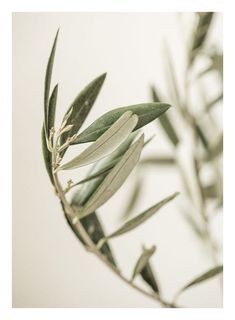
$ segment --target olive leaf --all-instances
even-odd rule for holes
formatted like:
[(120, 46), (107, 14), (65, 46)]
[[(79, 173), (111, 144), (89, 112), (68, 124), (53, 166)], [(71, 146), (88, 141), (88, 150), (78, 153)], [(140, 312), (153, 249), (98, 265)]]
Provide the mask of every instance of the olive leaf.
[(43, 125), (41, 134), (42, 142), (42, 148), (44, 161), (46, 168), (48, 174), (51, 182), (54, 186), (54, 182), (52, 172), (52, 155), (50, 151), (48, 150), (46, 136), (44, 125)]
[[(173, 126), (171, 122), (169, 117), (168, 117), (167, 113), (164, 113), (159, 119), (161, 125), (163, 129), (166, 133), (169, 139), (176, 147), (177, 143), (178, 145), (179, 139)], [(153, 87), (151, 87), (151, 91), (152, 99), (154, 102), (159, 102), (160, 100), (159, 96), (157, 93), (155, 88)]]
[[(91, 169), (87, 176), (88, 181), (83, 184), (81, 188), (80, 188), (75, 192), (73, 197), (72, 200), (72, 204), (74, 204), (78, 206), (84, 206), (88, 200), (98, 187), (107, 175), (110, 170), (106, 170), (108, 166), (114, 162), (116, 163), (111, 167), (113, 168), (121, 158), (128, 149), (136, 136), (136, 133), (132, 133), (113, 153), (104, 159), (102, 159), (94, 164)], [(89, 179), (90, 176), (96, 175), (97, 173), (97, 177), (94, 179)], [(102, 170), (107, 172), (100, 174), (98, 173), (102, 171)]]
[(151, 257), (154, 253), (156, 249), (156, 246), (154, 245), (149, 249), (143, 248), (143, 252), (142, 253), (138, 259), (134, 268), (132, 275), (131, 281), (133, 281), (138, 274), (140, 274), (143, 269), (149, 261)]
[(151, 266), (150, 261), (148, 261), (145, 265), (143, 269), (141, 270), (140, 274), (142, 278), (152, 289), (152, 290), (158, 294), (160, 293), (160, 290), (158, 282), (157, 282)]
[(102, 116), (96, 120), (87, 128), (83, 132), (79, 134), (77, 138), (73, 143), (74, 144), (90, 142), (97, 140), (121, 115), (127, 111), (131, 111), (138, 116), (138, 122), (135, 128), (135, 130), (139, 129), (160, 116), (169, 109), (170, 105), (163, 103), (146, 103), (124, 107), (118, 108), (110, 111), (106, 113)]
[(144, 143), (144, 135), (142, 135), (126, 152), (120, 160), (105, 178), (97, 189), (92, 195), (85, 205), (81, 210), (80, 217), (83, 217), (91, 213), (104, 204), (108, 200), (112, 197), (115, 192), (119, 189), (133, 169), (137, 163), (139, 159)]
[[(73, 125), (72, 129), (68, 132), (63, 133), (61, 137), (61, 142), (60, 140), (61, 145), (65, 143), (68, 137), (77, 134), (88, 115), (91, 109), (94, 104), (103, 84), (106, 77), (106, 73), (105, 73), (95, 79), (86, 86), (75, 99), (69, 108), (64, 117), (64, 119), (69, 115), (67, 122), (68, 125)], [(62, 157), (65, 152), (66, 152), (66, 148), (62, 153)]]
[(48, 113), (48, 135), (49, 137), (50, 130), (53, 126), (54, 128), (55, 116), (56, 106), (57, 102), (58, 88), (58, 83), (54, 88), (52, 92), (51, 96), (49, 100)]
[(45, 80), (44, 97), (44, 124), (46, 133), (48, 133), (48, 112), (49, 102), (50, 90), (52, 74), (53, 67), (55, 54), (57, 41), (59, 30), (58, 30), (56, 34), (52, 48), (48, 62), (46, 72)]
[(98, 160), (113, 152), (129, 135), (132, 131), (138, 122), (138, 118), (135, 114), (134, 116), (131, 111), (128, 111), (122, 115), (108, 130), (78, 156), (72, 160), (65, 164), (60, 167), (63, 170), (73, 169), (82, 166), (89, 164)]
[(215, 105), (223, 99), (223, 92), (221, 93), (209, 102), (206, 104), (205, 109), (206, 111), (210, 111)]
[(179, 193), (177, 192), (167, 197), (153, 206), (146, 210), (142, 213), (133, 218), (122, 225), (119, 229), (100, 241), (98, 245), (98, 247), (102, 246), (108, 238), (109, 239), (119, 236), (128, 232), (134, 229), (143, 223), (150, 218), (157, 212), (165, 205), (176, 197)]
[(194, 36), (192, 44), (192, 53), (191, 60), (192, 58), (192, 61), (195, 56), (195, 51), (200, 49), (203, 45), (207, 36), (211, 23), (213, 16), (213, 12), (200, 12), (199, 14), (198, 12), (199, 18), (198, 24), (194, 35)]
[(151, 157), (147, 157), (142, 160), (141, 159), (140, 165), (146, 166), (147, 165), (155, 165), (159, 166), (160, 165), (167, 166), (171, 166), (175, 164), (175, 159), (171, 157), (163, 156), (153, 157), (153, 156)]
[(221, 265), (214, 267), (196, 278), (188, 284), (182, 288), (179, 292), (179, 294), (186, 290), (187, 289), (195, 285), (210, 279), (223, 272), (223, 266)]
[[(92, 241), (96, 244), (98, 243), (100, 239), (102, 239), (105, 235), (102, 225), (96, 213), (94, 212), (88, 216), (81, 219), (80, 221), (86, 231), (90, 237)], [(85, 246), (86, 246), (82, 238), (76, 225), (73, 224), (70, 216), (66, 214), (66, 212), (63, 204), (61, 201), (61, 205), (63, 209), (64, 213), (64, 215), (68, 224), (80, 242)], [(101, 252), (113, 266), (117, 266), (117, 265), (110, 247), (108, 243), (108, 242), (101, 248)]]

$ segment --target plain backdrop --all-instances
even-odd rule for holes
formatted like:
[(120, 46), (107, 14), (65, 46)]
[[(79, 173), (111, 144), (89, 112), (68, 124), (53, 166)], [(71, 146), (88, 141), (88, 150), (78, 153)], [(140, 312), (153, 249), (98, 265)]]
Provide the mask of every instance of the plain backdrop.
[[(123, 283), (107, 270), (97, 259), (84, 250), (67, 225), (63, 216), (60, 205), (47, 176), (42, 157), (40, 136), (43, 117), (43, 96), (45, 68), (56, 30), (60, 26), (60, 31), (53, 74), (53, 83), (59, 83), (59, 89), (57, 113), (57, 124), (59, 124), (65, 111), (79, 91), (89, 82), (104, 72), (108, 74), (102, 90), (84, 126), (85, 127), (106, 111), (116, 107), (150, 101), (149, 85), (154, 84), (163, 92), (167, 91), (163, 59), (163, 42), (167, 40), (176, 67), (177, 75), (180, 84), (184, 62), (184, 41), (193, 24), (194, 14), (139, 13), (14, 13), (13, 18), (13, 307), (156, 307), (157, 305)], [(133, 266), (141, 251), (142, 244), (149, 246), (156, 243), (157, 251), (152, 260), (165, 298), (170, 300), (178, 289), (194, 277), (212, 266), (212, 262), (199, 243), (182, 217), (179, 209), (185, 199), (182, 195), (162, 209), (159, 214), (134, 231), (111, 242), (115, 255), (126, 275), (130, 276)], [(174, 168), (150, 167), (143, 171), (143, 189), (141, 197), (134, 212), (137, 213), (165, 197), (173, 192), (183, 190), (178, 173)], [(121, 222), (120, 218), (135, 180), (135, 170), (119, 191), (98, 211), (107, 231), (113, 231)], [(219, 279), (213, 279), (184, 293), (179, 301), (185, 306), (196, 307), (222, 307)], [(142, 157), (159, 154), (171, 154), (172, 150), (156, 121), (144, 128), (147, 138), (156, 133), (155, 139), (144, 150)], [(222, 17), (217, 14), (210, 37), (210, 43), (222, 44)], [(71, 176), (75, 181), (85, 176), (87, 168), (83, 168), (70, 173), (63, 177), (64, 181)], [(221, 220), (215, 220), (214, 233), (216, 237), (221, 238)], [(66, 155), (66, 160), (77, 153), (84, 147), (73, 147), (72, 151)], [(217, 88), (211, 87), (208, 96)]]

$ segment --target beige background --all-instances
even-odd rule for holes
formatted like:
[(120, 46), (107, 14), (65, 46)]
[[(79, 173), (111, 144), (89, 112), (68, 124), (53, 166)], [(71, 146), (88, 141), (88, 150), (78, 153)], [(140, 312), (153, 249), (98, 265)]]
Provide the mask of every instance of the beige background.
[[(181, 23), (178, 14), (49, 14), (29, 14), (19, 13), (13, 15), (13, 307), (156, 307), (155, 303), (147, 299), (124, 284), (106, 269), (96, 258), (85, 252), (66, 224), (58, 201), (49, 182), (42, 158), (40, 136), (43, 114), (43, 84), (46, 64), (56, 30), (60, 26), (60, 32), (53, 76), (53, 83), (59, 82), (59, 96), (57, 118), (58, 122), (76, 94), (89, 82), (97, 76), (106, 71), (108, 75), (101, 93), (85, 124), (90, 123), (98, 116), (115, 107), (149, 101), (148, 85), (152, 83), (158, 85), (163, 92), (167, 89), (164, 74), (162, 55), (162, 42), (164, 38), (168, 40), (177, 70), (177, 77), (181, 79), (184, 57), (182, 44), (192, 24), (192, 14), (186, 14)], [(133, 266), (140, 252), (142, 242), (148, 245), (157, 244), (158, 249), (153, 261), (165, 298), (170, 299), (180, 287), (193, 277), (210, 267), (212, 263), (200, 246), (180, 214), (178, 209), (185, 200), (183, 195), (163, 209), (161, 213), (133, 232), (112, 241), (112, 246), (126, 274), (130, 275)], [(177, 172), (173, 169), (150, 168), (144, 172), (144, 193), (135, 211), (136, 213), (175, 191), (182, 189)], [(218, 280), (214, 279), (183, 294), (180, 301), (184, 305), (194, 307), (221, 307), (223, 298), (218, 294), (219, 286)], [(107, 231), (113, 231), (120, 223), (120, 217), (126, 199), (135, 177), (134, 171), (130, 178), (112, 199), (99, 210)], [(154, 130), (156, 138), (144, 151), (143, 156), (173, 152), (160, 130), (154, 123), (145, 128), (146, 136), (151, 136)], [(209, 41), (220, 43), (222, 37), (221, 16), (217, 15)], [(215, 236), (221, 237), (221, 222), (218, 218), (213, 227)], [(85, 168), (70, 173), (75, 180), (85, 175)], [(76, 146), (67, 158), (81, 149)], [(217, 89), (211, 87), (209, 95)]]

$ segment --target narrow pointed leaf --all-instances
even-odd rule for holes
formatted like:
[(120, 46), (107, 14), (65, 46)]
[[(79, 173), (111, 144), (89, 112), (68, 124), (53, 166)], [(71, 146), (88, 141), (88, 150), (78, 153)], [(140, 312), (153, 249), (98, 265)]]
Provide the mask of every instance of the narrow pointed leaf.
[(81, 214), (82, 217), (87, 215), (94, 211), (101, 206), (113, 196), (113, 195), (122, 185), (137, 163), (139, 159), (144, 143), (144, 136), (142, 135), (126, 152), (121, 159), (109, 173), (102, 182), (98, 188), (93, 194), (83, 208)]
[(66, 164), (62, 165), (61, 168), (62, 170), (72, 169), (89, 164), (98, 160), (106, 156), (111, 153), (120, 145), (121, 145), (130, 134), (136, 125), (138, 121), (138, 116), (134, 115), (129, 111), (122, 115), (110, 128), (91, 145), (84, 151), (78, 156)]
[[(87, 176), (88, 179), (90, 175), (91, 176), (97, 174), (101, 171), (106, 169), (109, 164), (114, 162), (115, 160), (115, 165), (120, 159), (128, 149), (133, 141), (136, 135), (135, 133), (132, 133), (113, 153), (104, 159), (102, 159), (94, 164)], [(110, 170), (101, 175), (83, 184), (81, 188), (77, 191), (75, 193), (73, 197), (72, 202), (78, 206), (84, 206), (91, 196), (96, 190), (107, 175)]]
[(208, 33), (209, 27), (210, 27), (213, 16), (213, 12), (202, 12), (200, 13), (199, 14), (199, 19), (197, 27), (195, 32), (193, 41), (192, 46), (192, 51), (199, 50), (197, 49), (201, 48), (204, 43)]
[(221, 265), (217, 266), (204, 273), (195, 279), (185, 286), (180, 290), (180, 293), (189, 288), (197, 284), (201, 283), (214, 277), (223, 272), (223, 267), (224, 266)]
[(67, 121), (67, 124), (71, 124), (74, 126), (73, 127), (69, 133), (64, 133), (61, 137), (61, 144), (65, 143), (68, 137), (78, 133), (78, 132), (86, 119), (91, 109), (94, 104), (103, 84), (107, 74), (103, 74), (97, 78), (87, 85), (75, 99), (69, 108), (65, 116), (71, 111), (71, 107), (73, 109)]
[(210, 111), (215, 105), (223, 99), (223, 93), (220, 93), (218, 96), (209, 102), (207, 104), (205, 108), (206, 111)]
[(142, 278), (152, 289), (152, 290), (158, 294), (160, 293), (159, 284), (157, 282), (151, 266), (150, 261), (148, 261), (140, 273), (140, 274)]
[(128, 232), (134, 229), (146, 221), (150, 218), (157, 212), (165, 205), (176, 197), (179, 193), (177, 192), (169, 196), (156, 204), (137, 216), (125, 223), (124, 223), (122, 227), (121, 227), (116, 231), (107, 237), (107, 239), (113, 238), (119, 236)]
[(137, 275), (141, 273), (141, 272), (149, 261), (151, 257), (154, 253), (156, 249), (155, 245), (154, 247), (153, 245), (152, 248), (148, 249), (144, 249), (141, 255), (137, 261), (135, 267), (133, 271), (132, 278), (131, 280), (133, 281)]
[(165, 166), (171, 166), (175, 164), (175, 159), (171, 157), (164, 156), (160, 156), (158, 157), (148, 157), (142, 160), (141, 160), (140, 164), (143, 165), (155, 165), (160, 166), (158, 165)]
[(146, 103), (142, 104), (124, 107), (118, 108), (110, 111), (106, 113), (95, 121), (86, 129), (80, 134), (78, 136), (74, 143), (74, 144), (81, 143), (91, 142), (97, 140), (119, 117), (127, 111), (131, 111), (138, 116), (138, 122), (135, 128), (135, 130), (139, 129), (160, 116), (169, 109), (170, 105), (163, 103)]
[(44, 98), (44, 119), (45, 129), (47, 133), (48, 131), (48, 112), (49, 102), (50, 90), (52, 74), (53, 67), (55, 54), (57, 41), (59, 30), (58, 30), (56, 34), (55, 38), (50, 55), (47, 66), (46, 73), (45, 81)]
[[(89, 235), (91, 239), (95, 244), (99, 242), (99, 240), (103, 238), (105, 235), (102, 225), (96, 213), (94, 211), (93, 213), (86, 217), (80, 220), (81, 223)], [(61, 205), (63, 209), (66, 220), (68, 224), (80, 242), (85, 246), (86, 246), (76, 226), (72, 222), (70, 216), (67, 215), (63, 205), (61, 201)], [(113, 255), (110, 247), (108, 243), (106, 243), (101, 249), (100, 251), (107, 259), (112, 265), (116, 266), (116, 262)]]
[(54, 185), (53, 177), (52, 172), (52, 159), (51, 152), (48, 150), (46, 141), (45, 130), (43, 125), (42, 130), (42, 134), (41, 132), (42, 140), (42, 146), (44, 161), (46, 168), (48, 174), (51, 182)]
[(58, 89), (58, 83), (54, 88), (53, 92), (52, 93), (49, 101), (48, 112), (48, 135), (49, 137), (50, 130), (53, 126), (54, 128), (55, 119), (55, 115), (57, 99)]

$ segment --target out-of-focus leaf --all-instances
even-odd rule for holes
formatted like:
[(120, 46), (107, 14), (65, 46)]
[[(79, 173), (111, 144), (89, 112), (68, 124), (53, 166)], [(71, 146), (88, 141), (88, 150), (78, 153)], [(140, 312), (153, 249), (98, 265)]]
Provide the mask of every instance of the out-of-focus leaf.
[(210, 111), (215, 105), (223, 99), (223, 93), (222, 93), (220, 94), (216, 97), (216, 98), (212, 100), (206, 105), (205, 109), (206, 111)]
[(51, 96), (49, 100), (48, 113), (48, 135), (49, 137), (50, 130), (53, 126), (54, 128), (55, 117), (56, 105), (57, 101), (58, 87), (58, 83), (54, 88), (52, 92)]
[(196, 132), (202, 144), (207, 151), (209, 150), (209, 145), (208, 140), (200, 125), (199, 124), (195, 122), (195, 126)]
[[(167, 113), (164, 113), (159, 119), (160, 123), (162, 127), (169, 139), (175, 146), (178, 144), (179, 140), (175, 130), (171, 122), (169, 117), (168, 117)], [(153, 101), (155, 102), (159, 102), (159, 97), (154, 87), (151, 87), (151, 92)]]
[(177, 107), (178, 107), (181, 112), (182, 110), (182, 106), (178, 84), (174, 67), (172, 61), (173, 61), (168, 47), (166, 42), (164, 42), (164, 54), (166, 71), (166, 75), (168, 79), (168, 81), (167, 81), (170, 87), (170, 94)]
[(101, 206), (112, 197), (112, 196), (122, 185), (137, 163), (139, 159), (144, 143), (144, 135), (142, 135), (126, 152), (121, 159), (109, 173), (105, 178), (97, 189), (92, 195), (85, 205), (81, 210), (80, 217), (83, 217), (91, 213)]
[(44, 161), (51, 183), (54, 185), (53, 177), (52, 172), (52, 156), (50, 151), (48, 150), (47, 145), (46, 139), (44, 125), (42, 128), (41, 138), (42, 136), (42, 146)]
[[(94, 212), (88, 216), (81, 219), (80, 221), (84, 228), (86, 230), (94, 244), (97, 244), (101, 238), (102, 239), (105, 235), (102, 225), (96, 213)], [(62, 202), (61, 203), (65, 216), (66, 220), (68, 224), (76, 236), (83, 245), (86, 246), (78, 230), (77, 226), (73, 224), (71, 218), (67, 215)], [(113, 266), (117, 266), (116, 262), (114, 258), (110, 247), (108, 243), (107, 243), (101, 248), (101, 252)], [(72, 207), (75, 208), (75, 206)]]
[(133, 210), (136, 205), (140, 195), (143, 187), (141, 179), (139, 178), (135, 183), (134, 187), (127, 202), (126, 206), (122, 214), (121, 218), (126, 220), (131, 214)]
[(146, 157), (145, 159), (141, 160), (140, 165), (156, 165), (171, 166), (175, 164), (175, 159), (171, 157), (164, 157), (158, 156), (160, 157)]
[[(86, 119), (100, 91), (106, 77), (106, 73), (95, 79), (85, 87), (75, 99), (71, 105), (66, 113), (64, 119), (70, 112), (67, 122), (68, 125), (73, 125), (72, 129), (68, 132), (65, 132), (61, 137), (61, 145), (64, 144), (68, 137), (78, 133), (82, 125)], [(66, 152), (66, 148), (62, 154), (62, 155)], [(72, 108), (72, 113), (71, 111)]]
[(191, 63), (195, 57), (196, 53), (195, 52), (199, 50), (203, 45), (206, 39), (213, 16), (213, 12), (200, 12), (199, 14), (199, 18), (198, 22), (194, 35), (192, 44), (191, 55)]
[(114, 151), (118, 146), (122, 144), (132, 131), (136, 125), (138, 121), (138, 117), (128, 110), (127, 112), (122, 115), (108, 130), (78, 156), (72, 160), (65, 164), (60, 167), (64, 170), (72, 169), (89, 164), (98, 160), (106, 156)]
[(215, 184), (210, 184), (203, 188), (204, 197), (207, 198), (217, 198), (218, 196), (217, 188)]
[(223, 150), (223, 133), (221, 133), (218, 138), (214, 145), (213, 144), (210, 148), (209, 154), (207, 155), (206, 160), (210, 161), (211, 160), (215, 159), (217, 157), (222, 154)]
[(48, 134), (48, 112), (49, 102), (50, 90), (52, 73), (54, 61), (55, 54), (57, 41), (59, 29), (56, 34), (52, 48), (48, 62), (46, 72), (45, 82), (44, 95), (44, 120), (45, 130)]
[(138, 274), (140, 274), (143, 269), (149, 261), (151, 257), (154, 253), (156, 249), (156, 246), (153, 246), (149, 249), (147, 249), (143, 248), (143, 251), (136, 263), (135, 267), (134, 268), (131, 280), (132, 282)]
[(123, 107), (112, 110), (106, 113), (102, 116), (96, 120), (86, 129), (81, 133), (78, 136), (74, 143), (74, 144), (78, 143), (82, 143), (91, 142), (98, 139), (118, 118), (127, 111), (131, 111), (138, 116), (138, 122), (135, 128), (135, 130), (139, 129), (160, 116), (169, 109), (170, 105), (163, 103), (145, 103), (143, 104), (135, 105), (131, 106)]
[(223, 267), (224, 266), (220, 265), (209, 270), (198, 277), (185, 286), (180, 290), (180, 293), (193, 286), (200, 283), (210, 279), (214, 277), (223, 272)]
[(105, 239), (101, 240), (100, 245), (102, 245), (108, 239), (110, 239), (119, 236), (128, 232), (134, 229), (143, 223), (150, 218), (157, 212), (165, 205), (176, 197), (179, 193), (177, 192), (167, 197), (142, 213), (133, 218), (122, 225), (119, 229), (108, 236)]
[(151, 266), (150, 261), (148, 261), (140, 273), (140, 274), (143, 279), (152, 289), (152, 290), (158, 294), (160, 293), (160, 291), (159, 284), (157, 282)]
[(200, 225), (199, 225), (193, 217), (192, 214), (187, 213), (183, 211), (182, 212), (183, 216), (185, 220), (189, 225), (192, 229), (197, 237), (198, 237), (202, 240), (206, 239), (205, 238), (205, 234), (204, 229), (203, 231)]

